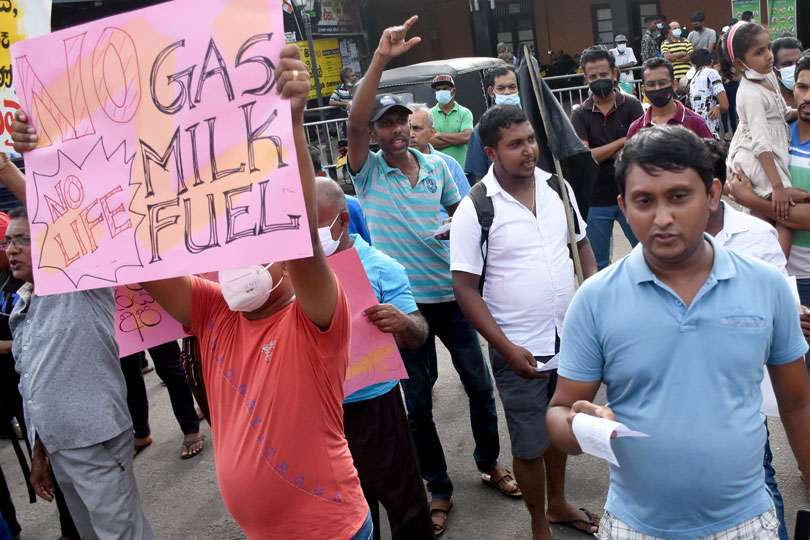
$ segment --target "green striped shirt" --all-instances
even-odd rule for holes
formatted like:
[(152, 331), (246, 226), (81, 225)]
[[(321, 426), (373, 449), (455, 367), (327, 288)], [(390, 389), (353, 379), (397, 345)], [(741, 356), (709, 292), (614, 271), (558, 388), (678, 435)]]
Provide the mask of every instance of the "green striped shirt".
[[(802, 143), (797, 122), (791, 126), (790, 157), (789, 169), (794, 187), (810, 190), (810, 140)], [(788, 273), (800, 279), (810, 279), (810, 231), (794, 230), (792, 237), (792, 246), (788, 263)]]
[(362, 205), (375, 247), (392, 257), (405, 267), (416, 303), (440, 303), (454, 300), (449, 262), (449, 251), (447, 245), (433, 236), (434, 231), (441, 225), (440, 208), (452, 206), (460, 201), (459, 192), (447, 166), (441, 158), (410, 149), (411, 154), (417, 159), (420, 171), (417, 184), (412, 187), (410, 181), (400, 169), (392, 167), (385, 161), (382, 151), (369, 153), (368, 158), (360, 171), (352, 176), (357, 195)]

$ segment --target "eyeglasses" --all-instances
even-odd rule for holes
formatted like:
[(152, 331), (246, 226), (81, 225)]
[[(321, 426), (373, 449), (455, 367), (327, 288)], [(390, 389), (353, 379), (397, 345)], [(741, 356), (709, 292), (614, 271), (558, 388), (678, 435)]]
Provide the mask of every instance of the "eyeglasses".
[(650, 81), (646, 81), (642, 84), (645, 90), (655, 90), (665, 88), (672, 86), (672, 79), (661, 79), (663, 80)]
[(6, 250), (10, 247), (12, 243), (20, 248), (29, 247), (31, 240), (30, 236), (24, 235), (8, 237), (0, 241), (0, 250)]

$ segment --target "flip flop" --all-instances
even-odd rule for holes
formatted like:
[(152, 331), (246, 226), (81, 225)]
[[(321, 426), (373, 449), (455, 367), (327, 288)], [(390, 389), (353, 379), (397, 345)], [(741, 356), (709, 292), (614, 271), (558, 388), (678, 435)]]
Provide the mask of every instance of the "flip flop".
[(153, 443), (151, 436), (147, 436), (149, 437), (141, 438), (142, 442), (139, 443), (137, 442), (138, 438), (136, 440), (134, 447), (134, 454), (136, 458), (139, 454)]
[(549, 521), (549, 524), (566, 527), (587, 535), (595, 535), (590, 531), (591, 527), (596, 527), (598, 531), (598, 520), (591, 512), (584, 508), (578, 508), (587, 516), (588, 520), (580, 519), (576, 519), (564, 521)]
[[(452, 498), (448, 500), (438, 499), (431, 500), (430, 505), (430, 515), (434, 534), (437, 537), (441, 536), (446, 531), (449, 514), (454, 505)], [(434, 517), (441, 521), (437, 522)]]
[[(188, 441), (184, 440), (182, 444), (181, 452), (180, 456), (181, 460), (185, 460), (190, 459), (200, 454), (205, 447), (205, 443), (206, 439), (204, 435), (198, 434), (197, 438)], [(192, 447), (198, 444), (199, 442), (199, 446), (196, 450), (192, 450)]]
[[(518, 498), (522, 497), (522, 492), (517, 484), (512, 471), (506, 468), (503, 468), (503, 474), (496, 479), (494, 475), (483, 473), (481, 475), (481, 481), (485, 484), (495, 489), (501, 493), (509, 497)], [(510, 483), (514, 483), (514, 489), (508, 489), (507, 486)]]

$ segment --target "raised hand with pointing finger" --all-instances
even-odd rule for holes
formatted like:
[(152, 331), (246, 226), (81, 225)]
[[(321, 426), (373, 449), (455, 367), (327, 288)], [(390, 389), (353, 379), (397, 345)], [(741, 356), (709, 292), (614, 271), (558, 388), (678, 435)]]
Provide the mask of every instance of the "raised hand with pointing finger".
[(408, 33), (418, 19), (416, 15), (410, 18), (401, 25), (388, 28), (382, 34), (376, 53), (388, 61), (410, 51), (413, 47), (421, 42), (421, 37), (414, 37), (406, 39)]

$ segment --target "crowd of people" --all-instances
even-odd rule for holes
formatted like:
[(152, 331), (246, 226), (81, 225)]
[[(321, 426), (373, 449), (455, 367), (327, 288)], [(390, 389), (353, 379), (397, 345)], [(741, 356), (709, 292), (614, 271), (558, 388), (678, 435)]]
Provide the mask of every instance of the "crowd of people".
[[(438, 358), (436, 338), (446, 347), (468, 399), (470, 431), (475, 444), (470, 471), (505, 497), (524, 499), (534, 540), (551, 539), (551, 523), (605, 539), (787, 539), (783, 503), (775, 480), (760, 382), (769, 376), (798, 469), (810, 475), (810, 379), (805, 359), (810, 335), (810, 274), (810, 57), (795, 40), (772, 43), (763, 26), (742, 20), (717, 37), (696, 12), (687, 38), (677, 23), (652, 19), (642, 41), (643, 97), (621, 91), (622, 71), (636, 59), (624, 40), (613, 50), (591, 47), (580, 56), (589, 96), (571, 116), (573, 128), (599, 168), (580, 202), (568, 181), (538, 167), (540, 140), (523, 109), (513, 62), (490, 71), (486, 90), (493, 105), (478, 119), (456, 99), (456, 83), (449, 73), (431, 80), (437, 104), (410, 104), (377, 88), (387, 65), (422, 42), (412, 35), (417, 16), (384, 31), (360, 86), (349, 71), (333, 102), (348, 109), (348, 165), (357, 199), (348, 196), (337, 182), (315, 173), (303, 125), (310, 80), (296, 46), (285, 47), (275, 68), (276, 91), (291, 105), (293, 134), (314, 255), (221, 271), (217, 282), (190, 275), (141, 284), (198, 341), (219, 487), (226, 506), (248, 538), (379, 539), (383, 505), (394, 540), (433, 539), (451, 528), (454, 489), (433, 411)], [(113, 333), (114, 294), (111, 288), (45, 296), (36, 295), (24, 176), (6, 159), (0, 168), (0, 180), (23, 204), (1, 220), (0, 272), (4, 275), (0, 351), (3, 388), (18, 386), (18, 398), (1, 412), (17, 417), (32, 452), (30, 482), (35, 495), (58, 503), (64, 538), (158, 538), (143, 511), (133, 468), (134, 450), (151, 441), (144, 410), (132, 404), (138, 374), (126, 376)], [(346, 294), (326, 258), (354, 248), (379, 303), (363, 313), (380, 331), (394, 335), (408, 375), (343, 395), (352, 323)], [(613, 466), (604, 512), (583, 508), (565, 495), (567, 456), (583, 452), (572, 425), (579, 414), (622, 422), (650, 437), (613, 441), (620, 467)], [(150, 355), (168, 387), (184, 438), (180, 457), (194, 457), (205, 447), (188, 387), (178, 388), (178, 350)], [(712, 67), (721, 60), (738, 74), (737, 127), (728, 145), (718, 118), (730, 109), (722, 75)], [(23, 153), (36, 148), (38, 135), (23, 111), (14, 120), (15, 149)], [(512, 467), (502, 461), (495, 390), (503, 405), (511, 449)], [(612, 262), (612, 236), (617, 222), (633, 248), (628, 256)], [(6, 488), (0, 510), (12, 537), (20, 533)], [(593, 403), (602, 384), (607, 388), (607, 406)], [(577, 283), (575, 258), (586, 281)]]

